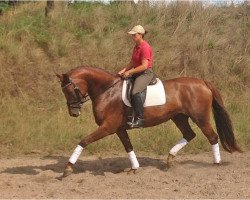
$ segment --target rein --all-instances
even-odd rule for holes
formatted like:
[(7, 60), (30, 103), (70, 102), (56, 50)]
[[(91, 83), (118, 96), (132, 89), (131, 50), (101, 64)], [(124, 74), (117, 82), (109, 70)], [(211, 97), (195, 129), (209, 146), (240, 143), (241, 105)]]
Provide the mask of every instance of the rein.
[[(68, 87), (68, 86), (72, 84), (74, 88), (75, 93), (77, 97), (77, 101), (73, 102), (67, 102), (68, 105), (72, 107), (76, 107), (72, 105), (75, 104), (82, 104), (90, 100), (89, 95), (87, 94), (83, 95), (79, 88), (78, 87), (74, 82), (73, 79), (69, 78), (69, 80), (70, 82), (61, 88), (64, 89)], [(120, 77), (120, 79), (111, 85), (106, 88), (105, 89), (105, 90), (100, 93), (97, 94), (92, 97), (94, 98), (102, 94), (107, 91), (114, 86), (123, 79), (121, 79)]]

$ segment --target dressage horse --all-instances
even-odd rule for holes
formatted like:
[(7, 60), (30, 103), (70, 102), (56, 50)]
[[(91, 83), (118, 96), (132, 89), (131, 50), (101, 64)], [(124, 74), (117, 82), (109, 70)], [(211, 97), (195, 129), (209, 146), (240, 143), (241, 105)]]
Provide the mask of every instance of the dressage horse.
[[(228, 152), (241, 151), (236, 142), (230, 118), (223, 104), (222, 98), (219, 92), (212, 83), (201, 79), (185, 77), (182, 77), (164, 81), (163, 82), (167, 100), (164, 105), (144, 107), (144, 127), (151, 127), (167, 121), (171, 119), (182, 133), (183, 137), (170, 151), (166, 164), (170, 164), (172, 159), (176, 156), (177, 152), (192, 140), (196, 136), (189, 123), (189, 117), (200, 128), (202, 132), (207, 138), (212, 147), (214, 163), (219, 164), (221, 160), (218, 142), (218, 135), (223, 148)], [(83, 103), (89, 99), (92, 101), (94, 118), (99, 128), (81, 140), (75, 149), (66, 166), (63, 176), (69, 176), (73, 171), (73, 166), (83, 150), (88, 145), (109, 135), (116, 133), (120, 139), (127, 153), (131, 163), (131, 170), (133, 172), (139, 168), (139, 164), (135, 154), (127, 132), (129, 128), (127, 125), (127, 112), (129, 108), (122, 102), (122, 86), (123, 82), (122, 78), (117, 75), (112, 74), (102, 69), (87, 66), (83, 66), (70, 70), (67, 74), (57, 75), (61, 83), (61, 87), (67, 101), (68, 111), (70, 116), (78, 117), (80, 114), (80, 110)], [(210, 117), (212, 109), (218, 134), (213, 129), (210, 122)]]

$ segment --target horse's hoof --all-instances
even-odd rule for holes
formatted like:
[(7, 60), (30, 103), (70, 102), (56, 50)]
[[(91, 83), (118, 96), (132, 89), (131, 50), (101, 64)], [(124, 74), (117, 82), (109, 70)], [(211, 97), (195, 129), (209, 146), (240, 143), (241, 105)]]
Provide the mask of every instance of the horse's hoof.
[(174, 155), (170, 154), (169, 153), (167, 160), (167, 168), (169, 168), (173, 166), (173, 161), (175, 157)]
[(64, 178), (72, 174), (73, 172), (73, 168), (71, 167), (67, 167), (64, 171), (62, 178), (63, 177)]
[(220, 166), (221, 164), (221, 162), (217, 163), (213, 163), (215, 167), (216, 166)]
[(128, 176), (129, 175), (134, 174), (136, 174), (137, 170), (138, 169), (131, 169), (133, 168), (129, 169), (129, 171), (127, 171)]

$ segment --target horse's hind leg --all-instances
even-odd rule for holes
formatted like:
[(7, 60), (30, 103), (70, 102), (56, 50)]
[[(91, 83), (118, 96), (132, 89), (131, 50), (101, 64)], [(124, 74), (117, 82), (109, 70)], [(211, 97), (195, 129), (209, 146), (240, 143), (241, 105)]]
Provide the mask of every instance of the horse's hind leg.
[(179, 114), (172, 118), (172, 120), (176, 125), (183, 135), (183, 137), (170, 151), (168, 156), (167, 163), (168, 167), (172, 166), (171, 165), (171, 162), (173, 159), (177, 154), (179, 150), (180, 150), (190, 142), (196, 135), (193, 130), (192, 130), (188, 121), (188, 119), (189, 117), (183, 114)]
[(214, 162), (215, 164), (219, 164), (221, 162), (221, 158), (219, 148), (218, 140), (218, 136), (214, 130), (213, 129), (209, 121), (204, 122), (204, 121), (202, 122), (198, 122), (197, 124), (202, 131), (203, 133), (207, 138), (212, 147), (213, 156), (214, 158)]
[(120, 130), (116, 132), (118, 133), (117, 134), (121, 141), (125, 149), (128, 154), (129, 159), (131, 163), (131, 170), (127, 173), (131, 173), (131, 172), (135, 173), (135, 172), (139, 167), (139, 163), (133, 150), (133, 147), (130, 141), (128, 134), (126, 130)]

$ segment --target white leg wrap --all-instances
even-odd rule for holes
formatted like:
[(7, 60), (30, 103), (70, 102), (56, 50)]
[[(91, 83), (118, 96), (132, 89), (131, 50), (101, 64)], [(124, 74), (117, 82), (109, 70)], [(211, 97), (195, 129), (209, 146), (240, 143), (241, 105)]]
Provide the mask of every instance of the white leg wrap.
[(83, 147), (79, 145), (78, 144), (74, 151), (69, 160), (70, 163), (75, 164), (81, 153), (83, 149)]
[(139, 163), (134, 152), (135, 151), (132, 151), (128, 153), (129, 159), (131, 163), (132, 169), (138, 169), (139, 167)]
[(181, 150), (186, 144), (187, 146), (188, 142), (186, 139), (182, 138), (170, 151), (169, 153), (174, 156), (176, 156), (176, 155), (180, 149)]
[(214, 163), (220, 163), (221, 160), (219, 148), (219, 144), (218, 143), (213, 145), (212, 146), (212, 150), (214, 159)]

